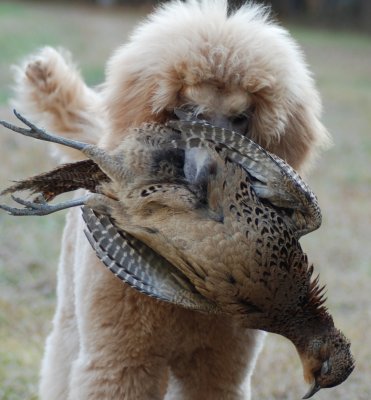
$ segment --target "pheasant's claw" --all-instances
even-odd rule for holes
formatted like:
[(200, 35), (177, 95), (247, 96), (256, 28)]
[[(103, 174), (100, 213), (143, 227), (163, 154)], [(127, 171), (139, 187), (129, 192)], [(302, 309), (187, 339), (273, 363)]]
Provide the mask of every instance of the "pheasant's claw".
[(37, 127), (14, 109), (13, 112), (16, 117), (27, 126), (29, 127), (31, 131), (38, 132), (40, 132), (42, 136), (43, 135), (46, 133), (45, 131)]
[(1, 209), (8, 212), (11, 215), (15, 216), (22, 215), (26, 215), (24, 214), (20, 214), (19, 212), (24, 210), (15, 208), (2, 204), (0, 204), (0, 209)]
[(4, 126), (6, 128), (18, 133), (23, 134), (21, 135), (32, 137), (41, 140), (46, 140), (50, 141), (49, 137), (54, 135), (51, 135), (46, 132), (42, 129), (37, 127), (24, 117), (15, 110), (13, 110), (15, 116), (22, 122), (27, 126), (30, 128), (28, 129), (22, 128), (2, 120), (0, 120), (0, 124)]
[(22, 128), (2, 120), (0, 120), (0, 124), (6, 128), (26, 136), (41, 140), (60, 144), (80, 150), (80, 151), (84, 149), (89, 145), (85, 143), (68, 139), (55, 135), (51, 134), (40, 128), (36, 126), (20, 114), (15, 110), (13, 110), (16, 117), (27, 126), (30, 128), (28, 129)]
[(13, 195), (11, 195), (11, 198), (16, 202), (22, 205), (23, 205), (28, 208), (34, 209), (38, 209), (40, 206), (40, 204), (36, 202), (30, 201), (28, 201)]

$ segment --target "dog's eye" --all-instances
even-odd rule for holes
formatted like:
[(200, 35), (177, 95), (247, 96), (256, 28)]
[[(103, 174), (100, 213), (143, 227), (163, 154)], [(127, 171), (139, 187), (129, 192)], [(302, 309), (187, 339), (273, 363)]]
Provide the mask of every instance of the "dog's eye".
[(229, 118), (233, 130), (234, 130), (242, 134), (246, 134), (248, 130), (249, 124), (249, 116), (246, 114), (240, 114)]
[(241, 115), (234, 116), (230, 118), (232, 124), (241, 124), (245, 122), (247, 118), (247, 116), (243, 114), (239, 114)]

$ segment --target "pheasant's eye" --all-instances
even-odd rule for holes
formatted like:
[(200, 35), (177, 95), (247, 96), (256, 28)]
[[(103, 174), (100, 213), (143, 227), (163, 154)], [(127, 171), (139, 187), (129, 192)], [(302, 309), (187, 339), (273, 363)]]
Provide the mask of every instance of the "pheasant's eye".
[(332, 367), (330, 360), (327, 360), (323, 362), (321, 369), (321, 375), (327, 375), (331, 373)]

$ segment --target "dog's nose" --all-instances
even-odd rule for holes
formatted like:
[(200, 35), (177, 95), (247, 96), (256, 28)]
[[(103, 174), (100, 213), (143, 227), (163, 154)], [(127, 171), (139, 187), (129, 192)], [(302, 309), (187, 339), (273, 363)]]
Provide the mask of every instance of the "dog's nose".
[(213, 125), (222, 128), (233, 131), (245, 136), (247, 135), (249, 124), (249, 120), (247, 116), (243, 114), (231, 116), (227, 116), (218, 114), (207, 116), (204, 118)]

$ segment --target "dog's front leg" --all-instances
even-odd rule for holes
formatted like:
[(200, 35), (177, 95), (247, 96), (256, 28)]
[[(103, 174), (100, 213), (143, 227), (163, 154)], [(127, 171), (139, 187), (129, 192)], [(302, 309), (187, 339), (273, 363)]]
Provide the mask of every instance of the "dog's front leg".
[(101, 264), (91, 249), (89, 243), (85, 239), (84, 248), (80, 249), (75, 268), (76, 278), (75, 282), (76, 310), (80, 343), (79, 353), (71, 371), (69, 400), (121, 399), (130, 400), (159, 400), (163, 398), (165, 390), (164, 383), (167, 372), (167, 354), (169, 350), (166, 337), (169, 305), (164, 304), (140, 294), (119, 280)]

